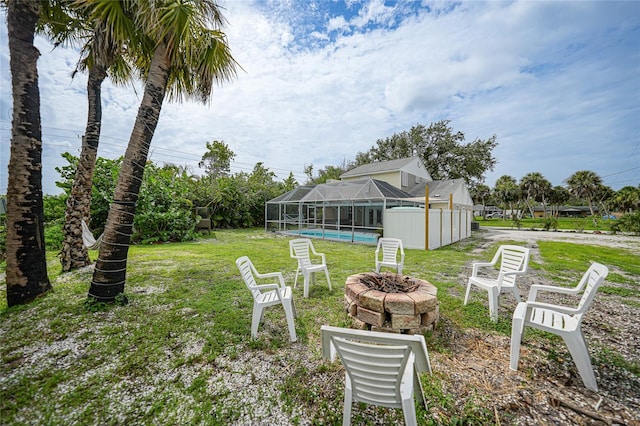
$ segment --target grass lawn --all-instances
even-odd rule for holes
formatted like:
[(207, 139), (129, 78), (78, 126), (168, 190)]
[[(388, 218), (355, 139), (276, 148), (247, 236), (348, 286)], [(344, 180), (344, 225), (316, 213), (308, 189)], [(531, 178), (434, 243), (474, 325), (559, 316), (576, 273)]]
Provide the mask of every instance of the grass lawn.
[[(599, 217), (588, 217), (584, 218), (557, 218), (557, 230), (573, 230), (579, 232), (586, 231), (599, 231), (606, 232), (610, 231), (610, 225), (616, 221)], [(518, 226), (511, 220), (504, 220), (500, 218), (492, 218), (484, 219), (480, 216), (475, 216), (474, 221), (479, 222), (480, 226), (493, 227), (498, 227), (517, 228)], [(524, 218), (520, 220), (520, 229), (535, 229), (539, 230), (545, 228), (545, 218)]]
[[(43, 424), (49, 425), (92, 424), (192, 425), (199, 424), (341, 424), (344, 376), (340, 366), (321, 361), (320, 326), (324, 324), (347, 327), (350, 323), (343, 307), (343, 286), (348, 275), (374, 269), (374, 246), (314, 240), (316, 250), (325, 253), (334, 290), (330, 291), (321, 273), (306, 300), (302, 296), (301, 277), (294, 295), (297, 310), (296, 329), (299, 341), (291, 345), (282, 308), (268, 308), (256, 341), (250, 339), (252, 300), (235, 266), (235, 258), (246, 254), (260, 272), (281, 271), (292, 287), (297, 263), (289, 257), (288, 238), (254, 229), (218, 231), (211, 237), (188, 243), (130, 247), (126, 291), (130, 303), (125, 306), (86, 305), (86, 296), (91, 278), (90, 269), (61, 274), (58, 259), (51, 253), (49, 269), (54, 291), (25, 306), (6, 308), (6, 290), (0, 291), (0, 357), (0, 422), (4, 425)], [(451, 336), (471, 331), (485, 335), (510, 336), (510, 319), (503, 314), (497, 324), (489, 321), (486, 301), (461, 305), (471, 260), (489, 260), (498, 245), (485, 246), (476, 236), (462, 242), (433, 251), (406, 250), (404, 273), (428, 280), (438, 287), (441, 321), (436, 331), (426, 336), (429, 351), (436, 356), (450, 354)], [(566, 279), (577, 280), (593, 259), (616, 269), (602, 292), (625, 296), (622, 303), (638, 304), (640, 297), (640, 266), (632, 252), (563, 243), (540, 243), (542, 260), (531, 260), (531, 266), (551, 282), (564, 283)], [(434, 376), (422, 377), (430, 410), (418, 409), (419, 424), (482, 424), (494, 422), (497, 415), (491, 401), (474, 395), (460, 396), (456, 390), (444, 385), (448, 378), (434, 371)], [(394, 424), (402, 419), (401, 411), (365, 407), (354, 411), (353, 424)], [(617, 359), (620, 368), (636, 377), (640, 371), (638, 363)], [(594, 351), (612, 352), (604, 343)]]

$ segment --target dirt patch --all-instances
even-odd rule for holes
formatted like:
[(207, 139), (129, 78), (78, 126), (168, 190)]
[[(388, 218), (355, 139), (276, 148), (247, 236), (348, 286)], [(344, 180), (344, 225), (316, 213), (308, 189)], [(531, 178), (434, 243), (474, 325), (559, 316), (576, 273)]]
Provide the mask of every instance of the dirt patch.
[[(561, 339), (524, 338), (518, 372), (509, 371), (510, 337), (502, 335), (485, 335), (481, 332), (470, 330), (450, 338), (453, 343), (451, 356), (433, 354), (434, 371), (442, 371), (452, 379), (445, 384), (463, 393), (476, 391), (490, 399), (496, 413), (496, 423), (527, 424), (640, 424), (640, 377), (618, 367), (620, 359), (637, 366), (640, 361), (640, 324), (637, 320), (640, 314), (640, 299), (627, 297), (622, 302), (621, 297), (599, 292), (583, 323), (583, 331), (591, 352), (599, 392), (593, 392), (585, 388), (569, 353)], [(622, 248), (640, 254), (640, 237), (612, 235), (492, 229), (479, 232), (485, 246), (501, 241), (524, 241), (531, 250), (531, 256), (541, 263), (537, 242), (541, 240), (560, 241)], [(525, 296), (532, 284), (549, 284), (535, 271), (531, 269), (517, 284)], [(516, 301), (511, 295), (505, 294), (500, 297), (500, 318), (508, 317), (515, 307)], [(571, 299), (546, 299), (551, 302), (570, 304)], [(487, 297), (477, 291), (475, 297)]]
[(486, 242), (491, 242), (508, 240), (523, 241), (533, 245), (539, 240), (566, 242), (581, 244), (598, 245), (617, 248), (623, 248), (640, 255), (640, 237), (627, 235), (617, 235), (595, 232), (584, 232), (582, 233), (570, 231), (543, 231), (519, 230), (504, 228), (483, 228), (479, 233)]

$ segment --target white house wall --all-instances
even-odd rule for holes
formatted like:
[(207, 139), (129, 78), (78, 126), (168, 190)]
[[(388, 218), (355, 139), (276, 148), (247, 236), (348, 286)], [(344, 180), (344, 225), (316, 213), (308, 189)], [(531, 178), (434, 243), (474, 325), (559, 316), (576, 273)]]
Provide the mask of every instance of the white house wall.
[[(448, 245), (471, 236), (470, 224), (473, 212), (470, 210), (429, 209), (428, 249), (433, 250), (443, 246)], [(384, 237), (398, 238), (402, 240), (405, 248), (425, 250), (425, 210), (420, 208), (398, 208), (384, 210)]]
[(398, 209), (387, 209), (384, 213), (384, 237), (395, 238), (400, 238), (403, 242), (403, 247), (414, 249), (425, 249), (425, 222), (424, 209), (418, 208), (412, 208), (408, 209), (400, 208)]

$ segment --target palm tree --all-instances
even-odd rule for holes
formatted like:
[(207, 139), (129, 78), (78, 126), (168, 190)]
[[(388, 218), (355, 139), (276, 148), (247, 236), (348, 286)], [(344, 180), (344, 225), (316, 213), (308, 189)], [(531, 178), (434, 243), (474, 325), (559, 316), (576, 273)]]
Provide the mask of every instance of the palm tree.
[(532, 172), (527, 174), (521, 179), (520, 186), (521, 189), (526, 196), (526, 203), (529, 209), (532, 219), (534, 216), (533, 207), (533, 201), (541, 201), (543, 205), (544, 216), (547, 217), (546, 204), (546, 199), (551, 189), (551, 183), (545, 179), (543, 175), (538, 172)]
[(603, 185), (602, 180), (597, 174), (591, 171), (577, 171), (569, 177), (566, 181), (568, 188), (572, 195), (580, 199), (587, 201), (592, 216), (594, 216), (593, 202), (597, 196), (598, 193)]
[[(494, 194), (497, 199), (502, 202), (505, 209), (508, 205), (510, 207), (512, 217), (514, 213), (514, 203), (520, 199), (520, 189), (515, 180), (512, 176), (504, 175), (497, 179), (494, 189)], [(504, 214), (502, 218), (506, 218)]]
[(12, 129), (8, 175), (7, 202), (6, 267), (7, 299), (8, 306), (23, 304), (52, 289), (47, 270), (44, 236), (44, 219), (41, 164), (42, 150), (40, 100), (38, 81), (37, 60), (40, 54), (34, 45), (34, 34), (40, 11), (40, 3), (27, 0), (9, 0), (8, 5), (7, 21), (13, 98)]
[[(60, 257), (63, 272), (88, 265), (91, 263), (87, 249), (83, 245), (81, 221), (89, 223), (92, 194), (92, 181), (95, 168), (101, 128), (101, 86), (108, 74), (116, 84), (126, 83), (130, 78), (132, 70), (124, 58), (125, 48), (135, 29), (129, 11), (125, 9), (127, 3), (117, 1), (75, 0), (76, 1), (50, 4), (43, 3), (43, 17), (42, 32), (55, 42), (55, 45), (84, 43), (81, 50), (81, 55), (73, 75), (80, 71), (88, 71), (87, 91), (88, 103), (88, 113), (85, 133), (82, 139), (81, 151), (75, 177), (66, 205), (63, 231), (64, 235)], [(105, 25), (104, 15), (109, 15), (109, 21), (119, 21), (118, 32)], [(89, 12), (94, 8), (101, 11), (102, 19), (91, 19)]]
[(640, 187), (626, 186), (616, 192), (613, 198), (614, 206), (621, 211), (627, 213), (637, 210), (640, 206)]
[(472, 197), (476, 203), (477, 202), (480, 201), (482, 205), (482, 215), (483, 219), (486, 219), (485, 205), (486, 201), (491, 195), (491, 188), (483, 184), (479, 184), (474, 186), (471, 190)]
[[(559, 207), (564, 204), (568, 202), (571, 197), (571, 195), (567, 188), (563, 186), (557, 185), (550, 190), (549, 195), (548, 201), (552, 206), (552, 216), (556, 218), (559, 214)], [(555, 205), (555, 210), (553, 207)]]
[[(89, 292), (89, 298), (101, 301), (114, 301), (117, 295), (123, 293), (126, 279), (126, 264), (137, 200), (152, 138), (157, 125), (165, 94), (169, 90), (169, 98), (179, 100), (185, 96), (207, 101), (211, 93), (213, 82), (222, 82), (235, 76), (236, 64), (226, 43), (226, 36), (219, 30), (225, 22), (216, 3), (210, 0), (145, 0), (136, 3), (134, 21), (153, 44), (154, 48), (147, 70), (144, 94), (125, 154), (106, 224), (101, 246)], [(119, 22), (105, 22), (106, 27), (115, 28)]]

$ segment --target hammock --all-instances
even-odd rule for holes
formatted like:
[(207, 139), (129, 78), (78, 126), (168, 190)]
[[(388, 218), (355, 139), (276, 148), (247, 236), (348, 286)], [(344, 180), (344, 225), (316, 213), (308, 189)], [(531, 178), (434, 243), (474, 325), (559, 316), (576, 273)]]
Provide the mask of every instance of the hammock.
[(87, 225), (84, 220), (81, 221), (83, 232), (83, 243), (86, 248), (90, 250), (95, 250), (99, 248), (103, 237), (102, 233), (96, 240), (91, 231)]

